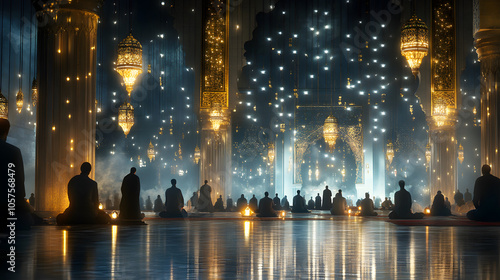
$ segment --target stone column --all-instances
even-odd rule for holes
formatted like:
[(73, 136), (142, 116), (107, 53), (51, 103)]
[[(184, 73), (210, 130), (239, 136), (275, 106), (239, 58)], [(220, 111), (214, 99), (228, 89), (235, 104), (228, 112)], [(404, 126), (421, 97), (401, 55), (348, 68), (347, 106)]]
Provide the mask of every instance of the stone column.
[[(86, 161), (91, 163), (94, 168), (95, 156), (95, 136), (96, 114), (95, 110), (97, 25), (98, 21), (97, 11), (103, 2), (99, 0), (53, 0), (49, 1), (32, 1), (37, 11), (38, 25), (38, 59), (39, 103), (37, 108), (36, 139), (36, 171), (35, 186), (37, 210), (44, 212), (61, 212), (68, 206), (67, 185), (71, 177), (80, 173), (80, 165)], [(93, 178), (94, 169), (91, 174)]]
[(500, 176), (500, 157), (499, 153), (500, 139), (500, 101), (500, 89), (499, 87), (500, 79), (500, 4), (497, 0), (476, 0), (474, 4), (475, 6), (474, 35), (477, 52), (481, 63), (481, 164), (489, 164), (492, 168), (492, 173), (496, 176)]

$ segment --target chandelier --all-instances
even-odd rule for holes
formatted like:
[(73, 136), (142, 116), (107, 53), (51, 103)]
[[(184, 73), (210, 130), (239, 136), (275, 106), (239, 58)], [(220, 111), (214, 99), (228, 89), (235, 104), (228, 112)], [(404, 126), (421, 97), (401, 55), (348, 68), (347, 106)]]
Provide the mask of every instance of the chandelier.
[(38, 83), (36, 79), (33, 79), (32, 86), (32, 104), (34, 108), (37, 105), (38, 101)]
[(386, 157), (388, 161), (389, 165), (391, 165), (394, 157), (394, 150), (392, 142), (390, 142), (387, 144)]
[(423, 58), (428, 54), (429, 44), (428, 33), (428, 29), (424, 22), (421, 20), (414, 14), (404, 25), (401, 30), (401, 53), (407, 60), (412, 72), (416, 76), (419, 72), (419, 68), (421, 64)]
[(149, 146), (147, 150), (147, 155), (150, 161), (150, 162), (155, 159), (155, 152), (153, 144), (152, 144), (150, 140)]
[(337, 118), (336, 118), (331, 115), (325, 120), (323, 128), (323, 136), (329, 147), (330, 152), (332, 152), (335, 146), (337, 138), (338, 138), (338, 123)]
[(274, 143), (269, 143), (268, 146), (268, 159), (270, 164), (272, 165), (274, 161), (275, 157), (275, 150)]
[(458, 151), (458, 158), (461, 164), (463, 163), (464, 159), (464, 150), (462, 145), (460, 143)]
[(199, 147), (197, 145), (195, 148), (194, 154), (194, 158), (195, 164), (199, 164), (198, 163), (201, 157), (201, 152)]
[(116, 70), (122, 77), (129, 97), (133, 89), (133, 86), (137, 78), (142, 72), (142, 47), (140, 43), (130, 33), (125, 39), (118, 44), (118, 49), (117, 51), (118, 55), (116, 65)]
[(212, 125), (212, 129), (216, 132), (218, 132), (220, 128), (220, 127), (224, 122), (224, 113), (220, 104), (221, 103), (214, 103), (211, 109), (210, 114), (210, 121)]
[(433, 104), (432, 116), (437, 127), (442, 127), (446, 125), (447, 125), (448, 115), (448, 109), (446, 104), (447, 103), (442, 100), (436, 100)]
[(430, 144), (428, 143), (426, 147), (425, 156), (427, 164), (429, 164), (431, 160), (431, 153), (432, 155)]
[(1, 89), (0, 91), (0, 118), (7, 119), (8, 119), (8, 101), (5, 96), (1, 93)]
[(21, 89), (20, 88), (16, 95), (16, 104), (18, 112), (21, 113), (23, 107), (23, 103), (24, 95)]
[(131, 128), (134, 124), (134, 109), (132, 105), (126, 101), (119, 107), (118, 123), (119, 125), (122, 129), (126, 138)]

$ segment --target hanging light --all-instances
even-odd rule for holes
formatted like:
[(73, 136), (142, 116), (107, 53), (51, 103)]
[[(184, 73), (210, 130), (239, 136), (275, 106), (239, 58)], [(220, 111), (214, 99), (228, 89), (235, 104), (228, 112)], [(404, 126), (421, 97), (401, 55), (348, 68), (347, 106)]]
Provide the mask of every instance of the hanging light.
[(118, 123), (119, 125), (122, 129), (125, 135), (126, 137), (130, 131), (131, 128), (134, 124), (134, 109), (132, 105), (126, 101), (119, 107)]
[(458, 158), (461, 164), (463, 163), (464, 157), (464, 150), (462, 145), (460, 143), (458, 151)]
[(214, 103), (211, 109), (210, 114), (210, 120), (212, 125), (212, 129), (216, 132), (218, 132), (220, 128), (224, 121), (224, 113), (220, 104), (221, 103)]
[(195, 164), (199, 164), (198, 163), (201, 157), (201, 154), (200, 149), (197, 145), (195, 148), (194, 154), (194, 158)]
[(429, 142), (426, 147), (425, 156), (427, 164), (429, 164), (431, 160), (431, 148)]
[(337, 118), (336, 118), (331, 115), (325, 120), (323, 128), (323, 136), (329, 147), (330, 152), (332, 152), (335, 146), (337, 138), (338, 138), (338, 123)]
[(389, 165), (391, 165), (394, 157), (394, 150), (392, 142), (389, 142), (387, 145), (386, 153), (386, 157), (388, 161)]
[(32, 103), (33, 107), (37, 107), (36, 106), (38, 102), (38, 83), (36, 79), (33, 79), (32, 86)]
[(0, 118), (7, 119), (8, 119), (8, 101), (5, 96), (1, 93), (1, 89), (0, 91)]
[(272, 165), (274, 161), (275, 157), (275, 150), (274, 143), (269, 143), (268, 146), (268, 159), (270, 164)]
[(24, 101), (23, 102), (24, 96), (24, 95), (21, 89), (20, 88), (16, 95), (16, 102), (17, 110), (20, 114), (21, 112), (23, 107)]
[(441, 127), (449, 125), (449, 121), (448, 114), (449, 112), (448, 107), (446, 103), (447, 102), (442, 99), (438, 99), (438, 100), (433, 101), (432, 106), (433, 107), (432, 112), (432, 117), (437, 127)]
[(403, 26), (401, 30), (401, 52), (408, 62), (413, 74), (416, 76), (419, 72), (419, 68), (424, 57), (428, 54), (429, 44), (428, 33), (428, 29), (424, 22), (417, 17), (414, 13), (413, 15)]
[(129, 96), (130, 96), (134, 84), (137, 78), (142, 72), (142, 46), (130, 33), (126, 38), (119, 43), (117, 52), (118, 54), (116, 65), (116, 70), (122, 77), (127, 91)]
[(147, 151), (147, 155), (150, 161), (150, 162), (155, 159), (155, 152), (153, 144), (150, 142), (152, 141), (150, 141)]

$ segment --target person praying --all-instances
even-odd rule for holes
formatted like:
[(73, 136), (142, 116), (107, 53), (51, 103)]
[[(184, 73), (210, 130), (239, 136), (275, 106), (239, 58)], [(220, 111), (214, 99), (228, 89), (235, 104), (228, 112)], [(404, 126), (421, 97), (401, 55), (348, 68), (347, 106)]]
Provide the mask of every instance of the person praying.
[(376, 216), (379, 214), (374, 211), (374, 209), (375, 209), (373, 200), (370, 197), (368, 191), (366, 194), (365, 192), (365, 197), (361, 202), (361, 210), (360, 215), (363, 216)]
[(224, 209), (222, 196), (221, 194), (218, 199), (217, 199), (215, 204), (214, 205), (214, 211), (217, 212), (224, 212)]
[(163, 218), (184, 218), (187, 214), (183, 211), (184, 203), (184, 199), (181, 191), (176, 185), (176, 179), (171, 179), (171, 187), (165, 191), (165, 210), (158, 215)]
[(281, 209), (289, 211), (287, 210), (290, 210), (289, 202), (287, 198), (287, 194), (286, 196), (285, 194), (281, 202)]
[(241, 194), (241, 196), (237, 201), (237, 211), (240, 212), (244, 211), (248, 205), (247, 204), (247, 200), (244, 196), (244, 194)]
[(278, 193), (274, 194), (276, 195), (273, 199), (273, 206), (274, 210), (280, 210), (281, 208), (280, 198), (278, 197)]
[(328, 186), (326, 186), (324, 191), (323, 192), (323, 200), (322, 209), (325, 210), (330, 210), (332, 207), (332, 194), (331, 190), (328, 189)]
[(309, 201), (308, 200), (307, 209), (310, 210), (314, 210), (315, 202), (313, 199), (312, 195)]
[(322, 209), (322, 205), (321, 204), (322, 200), (320, 195), (318, 192), (317, 195), (315, 198), (315, 203), (314, 205), (316, 210), (320, 210)]
[(347, 204), (346, 200), (342, 195), (342, 190), (339, 189), (338, 193), (337, 193), (333, 199), (333, 203), (332, 207), (330, 211), (332, 215), (346, 215)]
[(456, 205), (460, 207), (461, 206), (465, 204), (464, 196), (460, 191), (458, 188), (454, 196), (454, 200)]
[(208, 180), (205, 180), (204, 183), (205, 184), (200, 187), (200, 195), (198, 201), (198, 211), (203, 212), (213, 212), (213, 205), (211, 199), (211, 195), (212, 189), (210, 185), (208, 185)]
[(253, 196), (250, 200), (248, 205), (251, 210), (255, 213), (259, 212), (258, 211), (258, 201), (254, 194)]
[(190, 197), (190, 201), (192, 209), (193, 209), (197, 208), (198, 200), (198, 194), (197, 192), (193, 192), (193, 194), (191, 198)]
[(162, 199), (160, 195), (157, 195), (157, 197), (154, 202), (153, 211), (157, 213), (159, 213), (163, 211), (164, 209), (164, 205)]
[(136, 174), (136, 168), (132, 167), (129, 174), (125, 176), (122, 182), (121, 190), (122, 194), (121, 200), (119, 208), (120, 209), (119, 220), (142, 220), (145, 216), (141, 213), (139, 201), (140, 193), (140, 180)]
[(465, 194), (464, 192), (464, 200), (466, 203), (470, 201), (472, 201), (472, 195), (469, 191), (467, 187)]
[(452, 215), (450, 209), (446, 206), (444, 196), (443, 196), (441, 191), (438, 191), (434, 198), (430, 211), (432, 216), (448, 216)]
[(310, 213), (310, 211), (308, 211), (306, 205), (305, 200), (300, 194), (300, 190), (297, 190), (297, 194), (293, 199), (293, 203), (291, 212), (294, 213)]
[(389, 215), (389, 219), (422, 219), (425, 215), (422, 213), (412, 213), (411, 208), (412, 202), (411, 198), (411, 194), (405, 189), (405, 183), (404, 179), (399, 181), (400, 190), (395, 193), (395, 202), (394, 209)]
[(257, 217), (277, 217), (277, 215), (273, 208), (273, 200), (267, 196), (269, 196), (269, 192), (265, 192), (265, 196), (259, 202), (259, 207)]
[(483, 176), (476, 179), (474, 187), (473, 202), (476, 209), (471, 210), (467, 213), (467, 217), (471, 220), (487, 222), (496, 222), (500, 221), (500, 179), (497, 177), (491, 174), (491, 167), (485, 164), (481, 168)]

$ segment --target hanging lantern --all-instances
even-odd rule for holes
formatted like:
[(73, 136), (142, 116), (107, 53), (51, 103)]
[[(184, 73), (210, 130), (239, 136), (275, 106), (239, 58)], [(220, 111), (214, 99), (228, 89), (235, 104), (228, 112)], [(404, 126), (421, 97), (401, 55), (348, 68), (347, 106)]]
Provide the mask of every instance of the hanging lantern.
[(23, 106), (24, 100), (23, 102), (24, 96), (24, 95), (21, 89), (20, 88), (16, 95), (16, 104), (18, 112), (21, 113)]
[(391, 165), (394, 157), (394, 150), (392, 142), (389, 142), (387, 145), (386, 153), (386, 157), (388, 161), (388, 164)]
[(130, 33), (125, 39), (118, 44), (118, 49), (117, 51), (118, 55), (116, 65), (116, 70), (122, 77), (129, 97), (133, 89), (133, 86), (137, 78), (142, 72), (142, 47), (140, 43)]
[(273, 164), (275, 157), (275, 150), (274, 143), (269, 143), (268, 146), (268, 160), (271, 165)]
[(195, 148), (194, 154), (194, 158), (195, 164), (199, 164), (198, 163), (201, 157), (201, 154), (200, 149), (197, 145)]
[(1, 89), (0, 91), (0, 118), (7, 119), (8, 119), (8, 101), (5, 97), (1, 92)]
[(153, 144), (152, 144), (150, 140), (149, 146), (147, 150), (147, 155), (150, 161), (150, 162), (155, 159), (155, 152)]
[(323, 136), (329, 147), (330, 152), (332, 152), (335, 146), (337, 138), (338, 138), (338, 123), (337, 118), (336, 118), (331, 115), (325, 120), (323, 128)]
[(431, 150), (429, 142), (426, 147), (425, 156), (427, 164), (429, 164), (431, 160), (431, 153), (432, 155)]
[(218, 132), (220, 128), (224, 121), (224, 113), (220, 104), (221, 103), (214, 103), (211, 109), (210, 114), (210, 120), (212, 125), (212, 129), (216, 132)]
[(134, 110), (133, 106), (129, 103), (125, 101), (119, 108), (118, 125), (122, 128), (125, 135), (126, 137), (130, 131), (131, 127), (134, 125)]
[(458, 158), (461, 164), (463, 163), (464, 157), (464, 150), (462, 145), (460, 143), (458, 151)]
[(32, 86), (32, 103), (33, 107), (37, 107), (36, 106), (38, 102), (38, 83), (36, 79), (33, 79)]
[(416, 76), (419, 72), (419, 68), (421, 64), (423, 58), (428, 54), (429, 44), (428, 33), (428, 29), (424, 22), (421, 20), (414, 14), (404, 25), (401, 30), (401, 52), (408, 62), (412, 72)]

